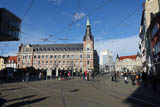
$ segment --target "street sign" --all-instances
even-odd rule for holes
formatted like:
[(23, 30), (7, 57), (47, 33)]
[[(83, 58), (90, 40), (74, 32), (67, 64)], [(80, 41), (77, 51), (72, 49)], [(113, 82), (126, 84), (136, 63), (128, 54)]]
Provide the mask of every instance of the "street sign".
[(47, 76), (52, 76), (52, 71), (53, 70), (49, 69), (47, 71)]

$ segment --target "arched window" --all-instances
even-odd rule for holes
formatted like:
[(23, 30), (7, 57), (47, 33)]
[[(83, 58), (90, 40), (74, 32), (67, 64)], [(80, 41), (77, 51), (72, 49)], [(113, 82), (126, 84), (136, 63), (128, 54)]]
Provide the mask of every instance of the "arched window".
[(87, 58), (90, 58), (90, 54), (87, 54)]

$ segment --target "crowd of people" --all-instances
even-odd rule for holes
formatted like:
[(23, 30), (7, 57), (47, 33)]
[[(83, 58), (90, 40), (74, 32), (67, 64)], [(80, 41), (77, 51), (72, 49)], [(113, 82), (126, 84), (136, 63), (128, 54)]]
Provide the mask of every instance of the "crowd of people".
[(124, 79), (124, 83), (127, 84), (131, 81), (131, 83), (133, 86), (138, 85), (142, 85), (140, 86), (144, 89), (147, 85), (150, 81), (150, 83), (154, 91), (158, 90), (157, 89), (157, 84), (159, 80), (158, 81), (158, 77), (151, 74), (149, 75), (145, 72), (144, 71), (140, 72), (141, 71), (136, 72), (130, 71), (132, 72), (118, 72), (115, 71), (111, 72), (111, 81), (115, 81), (116, 82), (120, 80), (118, 79)]
[(93, 71), (89, 71), (85, 70), (87, 71), (83, 72), (83, 80), (88, 80), (89, 81), (91, 77), (92, 81), (94, 79), (94, 75), (95, 75)]

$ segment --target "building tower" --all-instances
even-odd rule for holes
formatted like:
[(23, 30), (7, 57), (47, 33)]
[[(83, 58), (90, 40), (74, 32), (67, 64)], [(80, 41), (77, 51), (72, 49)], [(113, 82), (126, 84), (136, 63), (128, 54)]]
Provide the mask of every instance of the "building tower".
[(94, 70), (94, 40), (93, 36), (91, 32), (91, 26), (88, 18), (87, 20), (86, 29), (85, 34), (83, 38), (83, 72), (85, 72), (87, 70)]

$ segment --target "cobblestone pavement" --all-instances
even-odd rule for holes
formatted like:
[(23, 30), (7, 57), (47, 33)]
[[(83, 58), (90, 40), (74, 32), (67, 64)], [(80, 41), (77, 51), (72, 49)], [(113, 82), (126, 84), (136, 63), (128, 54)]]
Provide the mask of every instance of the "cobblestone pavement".
[(1, 93), (0, 97), (7, 100), (7, 101), (4, 106), (11, 107), (15, 107), (19, 106), (28, 107), (81, 107), (141, 107), (139, 106), (146, 107), (154, 107), (159, 106), (159, 102), (154, 100), (153, 100), (152, 96), (146, 96), (140, 91), (136, 92), (141, 88), (138, 86), (133, 86), (129, 83), (130, 84), (125, 84), (121, 78), (119, 82), (111, 82), (109, 77), (107, 76), (98, 76), (92, 81), (85, 81), (80, 78), (73, 79), (64, 81), (65, 80), (51, 80), (37, 81), (26, 83), (21, 82), (13, 83), (9, 83), (3, 84), (3, 86), (1, 90), (2, 94)]

